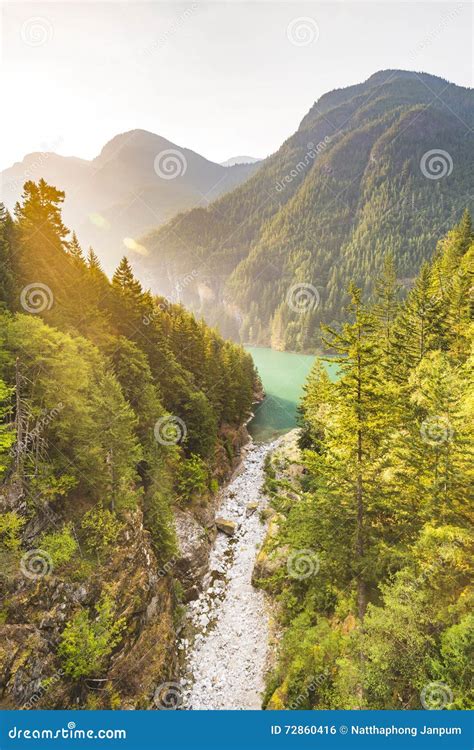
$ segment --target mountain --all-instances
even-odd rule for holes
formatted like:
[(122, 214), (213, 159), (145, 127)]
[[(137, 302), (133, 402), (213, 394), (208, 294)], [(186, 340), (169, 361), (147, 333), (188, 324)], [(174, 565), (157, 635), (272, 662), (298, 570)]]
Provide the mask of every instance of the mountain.
[(205, 206), (247, 179), (257, 168), (252, 164), (224, 167), (148, 131), (134, 130), (115, 137), (106, 144), (99, 155), (91, 161), (44, 152), (30, 154), (1, 173), (2, 200), (10, 210), (19, 198), (25, 181), (42, 178), (66, 192), (63, 215), (66, 225), (75, 227), (79, 240), (85, 247), (92, 245), (103, 261), (107, 271), (112, 270), (126, 249), (144, 252), (136, 242), (137, 237), (167, 221), (178, 212), (198, 206)]
[(243, 155), (232, 157), (223, 162), (221, 162), (221, 166), (230, 167), (239, 164), (254, 164), (259, 162), (263, 159)]
[(142, 239), (149, 256), (136, 259), (136, 270), (147, 283), (163, 294), (176, 296), (212, 323), (218, 323), (224, 333), (252, 343), (297, 350), (314, 350), (320, 344), (318, 324), (342, 319), (347, 299), (346, 289), (351, 279), (369, 292), (387, 251), (393, 254), (399, 278), (408, 285), (424, 260), (430, 257), (438, 237), (459, 218), (469, 202), (471, 180), (473, 92), (426, 73), (388, 70), (376, 73), (365, 82), (325, 94), (311, 108), (296, 131), (275, 154), (268, 157), (249, 180), (208, 207), (193, 209)]

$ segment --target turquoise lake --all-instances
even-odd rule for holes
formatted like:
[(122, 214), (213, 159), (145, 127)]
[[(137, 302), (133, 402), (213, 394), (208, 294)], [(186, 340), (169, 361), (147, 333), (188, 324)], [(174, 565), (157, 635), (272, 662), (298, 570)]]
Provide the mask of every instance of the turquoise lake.
[[(266, 395), (265, 400), (254, 408), (255, 415), (248, 427), (250, 434), (256, 442), (267, 442), (288, 431), (296, 426), (297, 408), (305, 381), (316, 358), (314, 355), (308, 355), (289, 352), (282, 352), (262, 347), (245, 347), (253, 358), (263, 384)], [(332, 380), (336, 377), (337, 365), (325, 362), (324, 364)]]

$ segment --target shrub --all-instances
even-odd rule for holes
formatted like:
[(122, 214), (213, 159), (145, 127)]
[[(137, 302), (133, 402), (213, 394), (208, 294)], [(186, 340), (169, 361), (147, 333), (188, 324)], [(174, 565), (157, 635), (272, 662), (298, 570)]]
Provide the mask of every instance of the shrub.
[(76, 680), (84, 677), (93, 677), (101, 674), (105, 666), (107, 659), (121, 639), (121, 634), (125, 626), (125, 618), (115, 619), (115, 607), (113, 599), (108, 592), (104, 592), (96, 607), (97, 617), (92, 621), (88, 611), (84, 609), (78, 612), (66, 626), (62, 634), (58, 652), (63, 662), (64, 672)]
[(204, 462), (197, 454), (192, 454), (189, 458), (182, 463), (178, 477), (177, 485), (178, 493), (180, 500), (187, 502), (191, 501), (193, 498), (202, 496), (207, 488), (208, 473)]
[(86, 512), (81, 522), (81, 526), (86, 535), (85, 544), (89, 551), (95, 552), (99, 555), (115, 542), (123, 526), (113, 513), (100, 505)]
[(77, 549), (77, 543), (72, 533), (71, 525), (67, 524), (59, 532), (55, 532), (43, 535), (40, 541), (40, 547), (49, 554), (54, 566), (58, 567), (68, 562), (73, 556)]
[(0, 544), (6, 549), (14, 551), (20, 547), (21, 541), (20, 535), (26, 519), (13, 512), (8, 512), (0, 515)]

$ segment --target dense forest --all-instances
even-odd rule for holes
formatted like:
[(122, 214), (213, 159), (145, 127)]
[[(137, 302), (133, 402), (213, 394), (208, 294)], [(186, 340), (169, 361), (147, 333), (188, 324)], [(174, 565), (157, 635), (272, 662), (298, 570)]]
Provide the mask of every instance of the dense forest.
[[(39, 704), (52, 708), (66, 705), (114, 707), (149, 706), (151, 680), (167, 674), (175, 651), (175, 627), (183, 592), (175, 564), (179, 556), (173, 522), (175, 509), (201, 513), (233, 466), (241, 428), (249, 414), (257, 381), (251, 357), (183, 309), (143, 290), (124, 257), (110, 282), (91, 248), (85, 257), (75, 235), (64, 226), (60, 212), (65, 193), (42, 181), (26, 183), (13, 217), (2, 207), (0, 217), (0, 529), (1, 586), (0, 693), (6, 705), (22, 705), (43, 683), (62, 670)], [(112, 653), (130, 677), (119, 686), (106, 681)], [(143, 654), (155, 641), (161, 644), (142, 665)], [(94, 692), (84, 679), (101, 680), (101, 692)], [(129, 674), (137, 669), (136, 683)]]
[(430, 260), (434, 243), (455, 222), (470, 199), (473, 102), (473, 92), (424, 73), (389, 70), (378, 72), (361, 84), (330, 92), (316, 102), (293, 135), (246, 182), (208, 207), (180, 214), (163, 227), (140, 240), (149, 254), (136, 259), (136, 271), (156, 287), (170, 293), (187, 278), (181, 297), (186, 304), (220, 326), (225, 335), (254, 344), (295, 351), (315, 351), (322, 348), (319, 326), (341, 320), (348, 302), (347, 287), (352, 279), (367, 295), (372, 291), (373, 280), (380, 272), (384, 248), (391, 247), (399, 278), (409, 285), (425, 260)]
[(278, 662), (269, 679), (265, 704), (267, 708), (352, 709), (474, 708), (472, 582), (473, 393), (472, 346), (474, 239), (470, 215), (466, 211), (462, 219), (439, 243), (431, 264), (425, 263), (406, 298), (402, 300), (393, 257), (387, 255), (370, 304), (364, 303), (360, 288), (351, 286), (348, 322), (338, 327), (324, 327), (324, 342), (338, 362), (340, 377), (332, 384), (320, 362), (314, 366), (301, 403), (301, 433), (302, 467), (277, 454), (268, 463), (267, 484), (275, 514), (255, 571), (258, 582), (278, 600), (279, 628), (283, 631)]

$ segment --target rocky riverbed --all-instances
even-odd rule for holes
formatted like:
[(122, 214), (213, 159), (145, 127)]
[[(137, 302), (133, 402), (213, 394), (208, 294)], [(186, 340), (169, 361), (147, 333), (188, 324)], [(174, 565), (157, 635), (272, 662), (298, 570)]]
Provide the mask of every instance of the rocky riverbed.
[(251, 585), (252, 573), (258, 551), (266, 532), (266, 521), (261, 518), (268, 502), (261, 490), (264, 479), (264, 458), (276, 446), (276, 442), (260, 445), (250, 445), (240, 468), (224, 491), (217, 516), (231, 525), (222, 524), (211, 551), (209, 568), (200, 597), (188, 605), (188, 630), (195, 634), (191, 644), (185, 640), (180, 646), (187, 650), (184, 686), (183, 709), (260, 709), (269, 647), (269, 612), (265, 595)]

